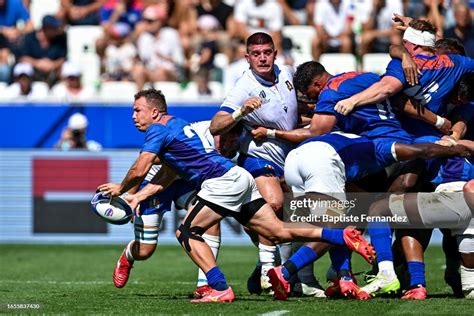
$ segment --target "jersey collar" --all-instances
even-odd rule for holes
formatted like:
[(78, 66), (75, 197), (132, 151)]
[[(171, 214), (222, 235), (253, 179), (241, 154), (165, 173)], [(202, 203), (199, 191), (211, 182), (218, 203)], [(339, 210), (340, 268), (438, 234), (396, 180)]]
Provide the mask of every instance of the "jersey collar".
[(279, 80), (279, 75), (281, 72), (279, 68), (275, 63), (274, 65), (275, 80), (274, 82), (268, 81), (262, 78), (252, 69), (251, 70), (252, 73), (255, 78), (258, 82), (264, 86), (269, 87), (274, 86), (272, 85), (278, 84)]

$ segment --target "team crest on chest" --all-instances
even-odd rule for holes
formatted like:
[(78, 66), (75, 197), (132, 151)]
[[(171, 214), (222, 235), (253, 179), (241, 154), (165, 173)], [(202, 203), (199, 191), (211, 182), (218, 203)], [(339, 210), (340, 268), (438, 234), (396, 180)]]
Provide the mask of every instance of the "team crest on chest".
[(266, 94), (264, 90), (261, 90), (259, 94), (260, 99), (261, 97), (262, 103), (263, 104), (268, 103), (270, 100), (266, 98)]
[(286, 80), (285, 83), (289, 91), (293, 90), (294, 88), (292, 84), (289, 80)]

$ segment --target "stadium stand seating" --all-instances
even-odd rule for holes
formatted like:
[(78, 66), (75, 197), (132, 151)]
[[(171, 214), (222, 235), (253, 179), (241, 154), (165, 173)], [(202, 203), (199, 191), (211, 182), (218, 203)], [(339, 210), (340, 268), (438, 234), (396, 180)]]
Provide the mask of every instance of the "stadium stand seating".
[(138, 91), (135, 82), (119, 81), (110, 81), (108, 82), (103, 82), (101, 86), (100, 93), (99, 94), (103, 101), (108, 101), (129, 102), (133, 102), (133, 98), (134, 94)]
[(30, 12), (31, 19), (35, 28), (41, 27), (42, 19), (44, 15), (50, 14), (55, 15), (58, 11), (60, 7), (60, 0), (32, 0), (30, 6)]
[(353, 54), (335, 53), (330, 53), (332, 54), (326, 53), (328, 54), (322, 54), (320, 58), (319, 62), (324, 65), (324, 66), (329, 73), (334, 75), (345, 72), (356, 71), (357, 69), (357, 62), (356, 58)]
[[(196, 82), (191, 81), (187, 85), (185, 89), (181, 92), (180, 97), (181, 99), (185, 100), (189, 100), (202, 98), (204, 97), (199, 96)], [(220, 99), (224, 98), (223, 97), (223, 87), (221, 83), (217, 81), (213, 81), (209, 82), (209, 87), (211, 91), (211, 98)]]
[(295, 64), (298, 65), (302, 63), (307, 61), (312, 60), (312, 51), (311, 42), (316, 33), (316, 31), (314, 27), (306, 25), (293, 25), (289, 26), (283, 26), (282, 33), (284, 37), (290, 38), (293, 44), (292, 55), (295, 61)]
[(87, 86), (95, 86), (100, 79), (100, 58), (96, 53), (95, 44), (96, 40), (102, 36), (103, 36), (103, 28), (100, 26), (71, 26), (67, 28), (68, 52), (68, 59), (80, 65), (88, 65), (82, 68), (82, 83)]
[(373, 72), (378, 74), (382, 74), (385, 73), (386, 68), (391, 59), (390, 55), (389, 54), (381, 53), (370, 53), (364, 55), (362, 61), (362, 70), (366, 72)]

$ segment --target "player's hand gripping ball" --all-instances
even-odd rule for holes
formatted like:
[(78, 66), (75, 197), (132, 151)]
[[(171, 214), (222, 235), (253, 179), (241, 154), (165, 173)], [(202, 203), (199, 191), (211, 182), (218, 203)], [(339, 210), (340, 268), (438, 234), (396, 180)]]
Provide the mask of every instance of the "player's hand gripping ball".
[(92, 211), (99, 216), (105, 221), (109, 223), (117, 225), (121, 225), (125, 224), (129, 222), (133, 216), (133, 210), (129, 205), (123, 198), (119, 197), (112, 197), (105, 195), (101, 192), (97, 192), (92, 199), (91, 202)]

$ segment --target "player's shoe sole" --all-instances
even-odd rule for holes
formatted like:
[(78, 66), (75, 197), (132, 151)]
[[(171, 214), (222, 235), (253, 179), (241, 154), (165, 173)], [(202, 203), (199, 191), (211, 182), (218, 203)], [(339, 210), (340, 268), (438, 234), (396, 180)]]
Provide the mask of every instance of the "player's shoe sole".
[(373, 247), (362, 235), (356, 228), (351, 226), (345, 228), (343, 232), (343, 237), (346, 244), (348, 248), (356, 252), (362, 256), (368, 263), (372, 263), (376, 255), (375, 251)]
[(124, 250), (121, 255), (114, 270), (113, 276), (113, 280), (115, 287), (119, 288), (123, 288), (126, 284), (128, 280), (130, 275), (130, 271), (133, 267), (133, 262), (129, 262), (126, 257), (125, 254), (125, 250)]
[(220, 291), (213, 289), (203, 297), (199, 299), (196, 299), (190, 301), (193, 303), (228, 303), (232, 302), (235, 298), (234, 292), (233, 291), (231, 287), (223, 291)]
[(287, 300), (288, 296), (290, 292), (290, 285), (288, 281), (284, 278), (282, 272), (281, 273), (282, 267), (283, 266), (281, 266), (270, 269), (267, 274), (270, 280), (271, 285), (272, 283), (272, 288), (274, 292), (274, 297), (278, 300)]

